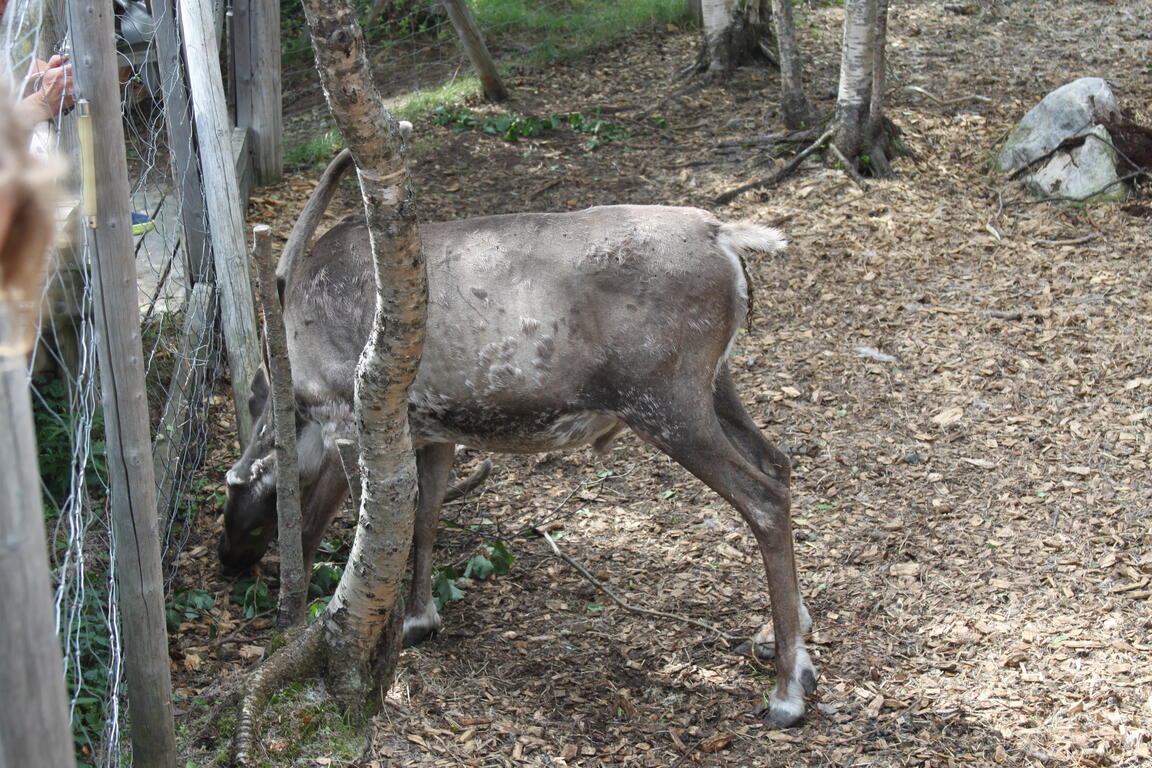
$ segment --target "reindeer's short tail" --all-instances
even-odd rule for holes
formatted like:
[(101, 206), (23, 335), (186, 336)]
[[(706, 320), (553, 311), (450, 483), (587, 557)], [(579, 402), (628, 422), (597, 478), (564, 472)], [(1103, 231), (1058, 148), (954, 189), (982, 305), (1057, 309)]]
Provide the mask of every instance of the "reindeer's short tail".
[(744, 221), (721, 223), (717, 236), (717, 243), (722, 250), (728, 253), (738, 261), (744, 278), (743, 293), (746, 299), (746, 311), (737, 324), (738, 327), (746, 322), (751, 329), (754, 306), (754, 295), (745, 257), (750, 253), (758, 252), (771, 253), (780, 251), (787, 247), (788, 241), (784, 234), (777, 229)]
[(748, 222), (740, 222), (721, 223), (718, 235), (718, 241), (721, 246), (734, 250), (742, 257), (751, 252), (760, 252), (771, 253), (784, 249), (788, 244), (785, 236), (777, 229)]

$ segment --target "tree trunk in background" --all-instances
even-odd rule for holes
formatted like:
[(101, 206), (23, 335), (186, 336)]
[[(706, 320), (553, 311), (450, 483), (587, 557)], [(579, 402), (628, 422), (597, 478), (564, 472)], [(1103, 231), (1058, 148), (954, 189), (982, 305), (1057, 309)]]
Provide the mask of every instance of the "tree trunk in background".
[(772, 0), (772, 18), (777, 41), (780, 74), (781, 96), (781, 106), (785, 127), (794, 130), (808, 127), (815, 122), (815, 112), (804, 90), (802, 61), (796, 38), (792, 9), (792, 0)]
[(845, 0), (840, 75), (835, 120), (834, 144), (849, 159), (855, 161), (861, 152), (864, 141), (869, 110), (873, 55), (872, 38), (875, 0)]
[(840, 78), (832, 141), (836, 149), (855, 167), (877, 176), (885, 175), (890, 172), (888, 157), (890, 145), (899, 132), (883, 113), (883, 101), (887, 10), (888, 0), (846, 0), (845, 9)]
[(769, 63), (776, 66), (775, 50), (770, 23), (771, 12), (769, 0), (701, 0), (704, 36), (703, 48), (695, 66), (695, 71), (706, 71), (710, 77), (726, 77), (738, 68), (751, 63)]
[(488, 101), (498, 102), (508, 99), (508, 92), (499, 76), (494, 62), (485, 43), (479, 26), (464, 0), (442, 0), (442, 4), (446, 9), (459, 38), (481, 82), (484, 94)]

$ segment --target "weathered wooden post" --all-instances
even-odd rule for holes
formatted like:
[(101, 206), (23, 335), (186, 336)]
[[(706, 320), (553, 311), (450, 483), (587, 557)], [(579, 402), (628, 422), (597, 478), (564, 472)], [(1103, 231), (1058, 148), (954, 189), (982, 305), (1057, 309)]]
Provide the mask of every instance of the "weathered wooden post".
[(69, 18), (73, 42), (84, 183), (82, 206), (86, 245), (93, 278), (97, 346), (105, 421), (111, 514), (124, 643), (133, 757), (137, 765), (175, 766), (172, 694), (165, 622), (164, 597), (147, 398), (145, 385), (129, 203), (130, 199), (113, 27), (113, 5), (102, 0), (69, 0)]
[(26, 353), (32, 337), (22, 328), (11, 300), (26, 300), (38, 295), (47, 246), (53, 227), (53, 216), (40, 174), (27, 160), (27, 136), (13, 124), (10, 93), (0, 84), (0, 201), (0, 586), (0, 615), (7, 618), (0, 626), (0, 688), (6, 701), (0, 708), (0, 766), (74, 766), (74, 760), (60, 647), (55, 633), (39, 474), (36, 462), (37, 450), (27, 378)]
[(469, 58), (481, 81), (484, 93), (487, 99), (494, 102), (502, 101), (508, 99), (508, 93), (497, 72), (495, 64), (485, 44), (479, 26), (464, 0), (440, 0), (446, 9)]
[(280, 17), (278, 0), (235, 0), (232, 6), (232, 54), (236, 93), (236, 121), (238, 126), (249, 130), (257, 185), (277, 184), (283, 176), (283, 147), (280, 51)]
[(231, 135), (219, 62), (218, 46), (211, 32), (214, 28), (209, 0), (181, 0), (180, 17), (194, 108), (198, 150), (207, 198), (206, 203), (216, 274), (219, 304), (232, 382), (234, 403), (240, 443), (245, 445), (251, 437), (252, 418), (247, 407), (248, 387), (261, 362), (242, 213), (243, 209), (232, 152)]
[(192, 283), (214, 282), (211, 247), (208, 241), (204, 190), (195, 151), (192, 105), (175, 14), (175, 0), (153, 0), (151, 7), (156, 25), (154, 39), (157, 52), (157, 61), (163, 90), (164, 110), (177, 204), (182, 225), (187, 271)]
[(257, 269), (270, 383), (272, 412), (277, 466), (277, 493), (278, 537), (280, 560), (280, 581), (277, 625), (282, 628), (290, 627), (302, 618), (309, 581), (303, 567), (298, 459), (297, 455), (295, 405), (292, 376), (287, 347), (287, 336), (278, 295), (276, 273), (272, 252), (271, 229), (264, 224), (254, 227), (254, 259)]

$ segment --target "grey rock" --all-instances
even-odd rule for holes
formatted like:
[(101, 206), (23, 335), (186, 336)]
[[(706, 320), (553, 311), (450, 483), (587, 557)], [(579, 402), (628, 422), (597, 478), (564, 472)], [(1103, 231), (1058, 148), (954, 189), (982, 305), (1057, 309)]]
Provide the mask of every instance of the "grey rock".
[(1106, 81), (1100, 78), (1082, 78), (1055, 89), (1024, 116), (1017, 128), (1000, 149), (994, 162), (1000, 171), (1013, 172), (1035, 161), (1050, 152), (1066, 139), (1085, 134), (1099, 121), (1119, 119), (1120, 115), (1114, 94)]
[(1126, 196), (1127, 188), (1124, 183), (1117, 183), (1116, 156), (1108, 131), (1102, 126), (1096, 126), (1086, 136), (1083, 145), (1055, 154), (1042, 166), (1024, 181), (1033, 193), (1045, 196), (1059, 195), (1082, 200), (1084, 204), (1121, 200)]

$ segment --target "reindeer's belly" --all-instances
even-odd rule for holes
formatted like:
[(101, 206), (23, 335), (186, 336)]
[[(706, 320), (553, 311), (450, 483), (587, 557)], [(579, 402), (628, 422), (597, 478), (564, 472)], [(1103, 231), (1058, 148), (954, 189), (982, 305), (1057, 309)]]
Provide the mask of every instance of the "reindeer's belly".
[(415, 390), (410, 398), (409, 423), (416, 446), (431, 443), (455, 443), (486, 451), (505, 453), (533, 453), (569, 449), (607, 440), (624, 426), (615, 416), (587, 411), (575, 411), (524, 401), (517, 403), (483, 402), (479, 401), (455, 402), (445, 397)]

